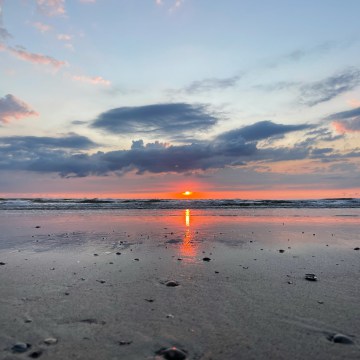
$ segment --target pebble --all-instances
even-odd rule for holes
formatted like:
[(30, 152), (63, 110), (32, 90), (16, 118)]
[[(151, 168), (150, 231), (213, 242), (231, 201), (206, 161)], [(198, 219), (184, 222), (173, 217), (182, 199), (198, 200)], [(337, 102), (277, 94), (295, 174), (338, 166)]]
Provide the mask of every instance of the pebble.
[(95, 280), (98, 282), (102, 284), (106, 283), (106, 281), (104, 280)]
[(47, 345), (53, 345), (57, 343), (59, 341), (56, 338), (51, 337), (44, 339), (43, 343), (44, 342)]
[(208, 262), (212, 260), (208, 257), (204, 257), (202, 260), (206, 262)]
[(0, 262), (0, 265), (6, 265), (6, 263), (4, 262)]
[(121, 252), (116, 252), (116, 255), (121, 255)]
[(13, 353), (21, 353), (25, 352), (31, 348), (31, 345), (26, 343), (21, 342), (17, 342), (19, 343), (14, 344), (12, 348), (11, 349)]
[(334, 343), (349, 344), (353, 344), (353, 340), (349, 337), (343, 334), (335, 334), (328, 337), (328, 340), (334, 342)]
[(135, 258), (134, 261), (139, 261), (139, 258)]
[(43, 351), (41, 350), (38, 350), (31, 352), (29, 355), (30, 358), (34, 358), (35, 359), (40, 357), (43, 353)]
[(161, 356), (163, 359), (168, 360), (184, 360), (187, 358), (187, 354), (183, 351), (175, 347), (170, 347), (172, 348), (161, 349), (157, 352), (156, 353), (156, 354)]
[(356, 251), (360, 250), (360, 248), (359, 247), (355, 247), (354, 250), (358, 250)]
[(154, 302), (154, 299), (143, 299), (146, 301), (150, 303)]
[(121, 346), (128, 345), (132, 344), (133, 341), (120, 341), (117, 343)]
[(277, 251), (279, 251), (279, 253), (284, 253), (286, 251), (282, 249), (281, 249)]
[(172, 281), (168, 281), (164, 284), (168, 287), (175, 287), (179, 286), (179, 283), (176, 281), (170, 280)]
[(97, 256), (99, 255), (96, 253), (92, 255)]
[(311, 273), (307, 274), (305, 274), (305, 279), (309, 281), (317, 281), (318, 279), (316, 275)]
[(37, 229), (41, 227), (39, 226), (35, 226), (36, 229), (37, 227)]

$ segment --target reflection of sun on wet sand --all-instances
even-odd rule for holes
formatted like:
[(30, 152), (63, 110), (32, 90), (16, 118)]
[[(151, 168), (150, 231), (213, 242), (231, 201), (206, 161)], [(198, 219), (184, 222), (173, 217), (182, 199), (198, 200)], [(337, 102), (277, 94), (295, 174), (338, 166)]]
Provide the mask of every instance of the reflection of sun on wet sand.
[[(151, 210), (124, 211), (28, 211), (0, 212), (1, 231), (0, 236), (0, 359), (10, 359), (19, 357), (58, 360), (74, 358), (80, 359), (165, 359), (175, 353), (183, 359), (320, 359), (358, 359), (360, 334), (358, 277), (359, 273), (359, 210), (258, 210)], [(211, 254), (211, 262), (202, 260)], [(184, 261), (178, 261), (180, 253)]]
[(192, 241), (193, 239), (193, 234), (190, 227), (190, 218), (191, 214), (189, 209), (185, 209), (185, 232), (182, 243), (180, 248), (180, 252), (182, 256), (195, 257), (196, 255), (196, 248)]

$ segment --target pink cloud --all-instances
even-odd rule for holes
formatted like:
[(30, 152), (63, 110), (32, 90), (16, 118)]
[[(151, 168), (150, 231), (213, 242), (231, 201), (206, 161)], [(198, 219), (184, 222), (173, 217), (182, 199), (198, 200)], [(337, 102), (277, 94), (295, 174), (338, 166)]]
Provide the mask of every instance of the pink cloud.
[(50, 65), (58, 69), (59, 68), (65, 65), (67, 64), (65, 63), (67, 62), (58, 60), (52, 57), (41, 54), (32, 53), (27, 51), (26, 49), (20, 48), (15, 48), (9, 47), (3, 44), (0, 44), (0, 50), (5, 51), (7, 51), (18, 58), (22, 60), (38, 64), (49, 65)]
[(100, 76), (93, 77), (83, 76), (74, 75), (72, 78), (73, 80), (81, 82), (88, 83), (96, 85), (104, 85), (108, 86), (112, 83), (108, 80), (106, 80)]
[(50, 25), (44, 24), (40, 22), (35, 22), (37, 23), (33, 23), (33, 26), (41, 32), (44, 33), (49, 31), (53, 28)]
[(78, 0), (82, 3), (94, 3), (97, 1), (95, 0)]
[(66, 11), (65, 10), (65, 0), (35, 0), (37, 1), (38, 9), (44, 14), (48, 16), (53, 16), (64, 15)]
[(345, 133), (349, 133), (360, 132), (360, 116), (349, 120), (334, 121), (333, 120), (332, 125), (337, 132), (340, 133), (344, 134)]
[(39, 116), (39, 114), (35, 111), (27, 104), (21, 100), (10, 94), (9, 94), (4, 97), (0, 99), (0, 122), (7, 123), (14, 119), (20, 119), (25, 117), (34, 116)]

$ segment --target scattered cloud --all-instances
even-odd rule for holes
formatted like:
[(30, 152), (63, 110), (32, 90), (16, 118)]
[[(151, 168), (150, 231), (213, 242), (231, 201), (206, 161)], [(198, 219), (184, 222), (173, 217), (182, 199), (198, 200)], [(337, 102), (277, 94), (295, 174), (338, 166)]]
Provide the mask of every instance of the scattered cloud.
[(36, 0), (39, 11), (43, 14), (50, 17), (54, 16), (65, 15), (66, 11), (65, 10), (65, 0)]
[(337, 74), (316, 82), (304, 85), (300, 87), (300, 102), (306, 105), (310, 106), (314, 106), (320, 103), (328, 101), (334, 98), (339, 95), (351, 90), (358, 86), (360, 83), (360, 69), (352, 68)]
[(188, 94), (194, 94), (216, 90), (221, 90), (231, 88), (236, 86), (241, 77), (238, 75), (226, 78), (210, 78), (193, 82), (179, 92), (184, 92)]
[(58, 34), (57, 37), (58, 40), (63, 41), (70, 41), (72, 40), (72, 36), (67, 34)]
[(32, 24), (33, 26), (34, 27), (41, 32), (44, 33), (49, 31), (52, 30), (52, 27), (49, 25), (39, 22), (36, 22)]
[(78, 0), (82, 3), (94, 3), (97, 1), (95, 0)]
[(0, 44), (0, 51), (6, 51), (18, 58), (25, 61), (37, 64), (50, 65), (58, 69), (61, 67), (66, 65), (66, 61), (61, 61), (49, 56), (41, 54), (32, 53), (21, 47), (12, 47)]
[(155, 2), (158, 6), (162, 6), (166, 4), (164, 3), (170, 4), (169, 11), (172, 12), (181, 7), (183, 4), (185, 0), (169, 0), (171, 1), (163, 0), (155, 0)]
[(85, 76), (81, 76), (75, 75), (71, 77), (73, 80), (81, 82), (86, 83), (97, 85), (103, 85), (107, 86), (111, 85), (111, 83), (110, 81), (105, 79), (100, 76), (91, 77)]
[(4, 97), (0, 99), (0, 122), (4, 123), (8, 123), (15, 119), (21, 119), (26, 117), (35, 116), (39, 116), (39, 114), (23, 101), (10, 94), (9, 94)]
[(175, 135), (207, 130), (217, 123), (218, 119), (211, 113), (206, 105), (193, 105), (185, 103), (165, 103), (163, 104), (158, 104), (134, 107), (122, 107), (109, 110), (99, 115), (97, 119), (92, 123), (92, 127), (96, 128), (100, 128), (108, 132), (122, 134), (139, 134), (162, 135)]
[(257, 141), (269, 138), (275, 136), (283, 135), (287, 133), (296, 131), (305, 130), (313, 127), (313, 125), (304, 124), (298, 125), (286, 125), (273, 123), (272, 121), (268, 121), (264, 120), (266, 121), (261, 121), (254, 124), (237, 129), (233, 130), (223, 133), (216, 138), (230, 142), (239, 138), (240, 137), (248, 141)]
[(3, 23), (2, 10), (2, 6), (3, 2), (4, 1), (0, 0), (0, 42), (5, 41), (12, 37), (11, 35), (4, 26)]

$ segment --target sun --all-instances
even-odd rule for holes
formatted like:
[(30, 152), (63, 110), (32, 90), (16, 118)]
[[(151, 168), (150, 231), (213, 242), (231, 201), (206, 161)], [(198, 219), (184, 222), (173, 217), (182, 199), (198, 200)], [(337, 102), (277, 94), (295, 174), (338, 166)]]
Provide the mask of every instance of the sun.
[(190, 191), (186, 191), (182, 193), (182, 195), (187, 196), (193, 195), (192, 194), (192, 192)]

